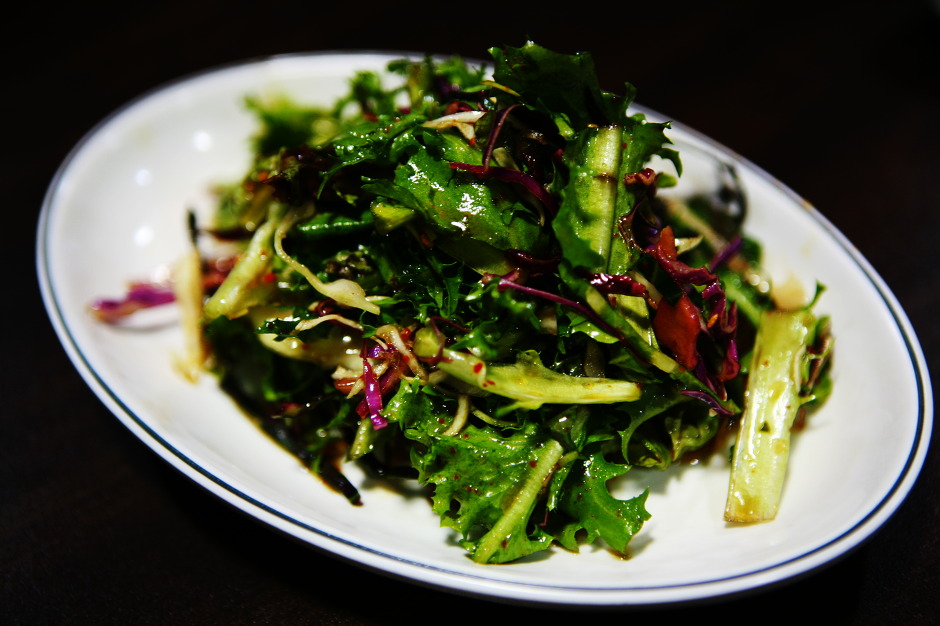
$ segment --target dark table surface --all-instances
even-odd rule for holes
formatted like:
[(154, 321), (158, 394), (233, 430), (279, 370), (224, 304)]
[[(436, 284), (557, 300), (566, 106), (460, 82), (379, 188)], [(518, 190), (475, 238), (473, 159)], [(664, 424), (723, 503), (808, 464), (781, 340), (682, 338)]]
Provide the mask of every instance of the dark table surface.
[[(637, 86), (640, 102), (707, 134), (751, 159), (807, 198), (853, 241), (889, 284), (912, 320), (933, 371), (940, 371), (940, 332), (936, 317), (940, 297), (940, 4), (931, 2), (785, 2), (572, 3), (559, 9), (506, 3), (318, 3), (293, 1), (97, 3), (94, 9), (23, 2), (6, 14), (4, 102), (6, 155), (2, 169), (8, 254), (2, 355), (4, 412), (0, 421), (0, 623), (268, 623), (383, 624), (398, 616), (437, 621), (539, 621), (559, 612), (472, 600), (380, 576), (299, 545), (220, 502), (169, 466), (121, 425), (88, 388), (70, 364), (42, 307), (33, 261), (36, 222), (45, 188), (70, 148), (99, 120), (142, 92), (189, 73), (247, 58), (297, 51), (362, 49), (417, 50), (482, 57), (489, 45), (521, 45), (528, 37), (556, 50), (593, 52), (604, 85), (614, 91), (626, 80)], [(848, 623), (938, 623), (940, 616), (940, 468), (935, 445), (918, 482), (900, 509), (869, 542), (836, 563), (782, 586), (695, 607), (635, 610), (612, 619), (680, 619), (703, 615), (754, 624), (757, 615)]]

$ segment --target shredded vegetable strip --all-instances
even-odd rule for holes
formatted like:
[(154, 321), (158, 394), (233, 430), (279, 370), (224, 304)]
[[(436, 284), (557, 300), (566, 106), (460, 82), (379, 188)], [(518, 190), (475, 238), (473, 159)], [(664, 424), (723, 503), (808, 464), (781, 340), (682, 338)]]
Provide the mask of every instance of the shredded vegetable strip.
[(301, 211), (292, 211), (281, 220), (276, 229), (274, 237), (274, 244), (276, 253), (286, 264), (306, 278), (312, 287), (325, 296), (330, 298), (343, 306), (360, 309), (369, 313), (378, 314), (380, 310), (377, 304), (368, 300), (362, 287), (354, 281), (347, 279), (338, 279), (329, 283), (324, 283), (308, 268), (288, 254), (283, 247), (283, 241), (292, 227), (309, 214)]

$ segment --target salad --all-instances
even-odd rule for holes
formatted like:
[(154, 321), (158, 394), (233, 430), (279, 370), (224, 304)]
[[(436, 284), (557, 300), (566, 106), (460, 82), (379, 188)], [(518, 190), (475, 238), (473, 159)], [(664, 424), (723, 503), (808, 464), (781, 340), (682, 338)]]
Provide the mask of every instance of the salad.
[(645, 491), (623, 500), (611, 493), (610, 482), (630, 471), (656, 471), (719, 451), (735, 436), (725, 518), (733, 523), (769, 520), (775, 517), (785, 476), (790, 433), (829, 395), (832, 342), (828, 318), (813, 313), (814, 300), (786, 303), (760, 269), (761, 246), (743, 233), (746, 203), (730, 172), (720, 193), (689, 197), (665, 193), (682, 176), (682, 158), (668, 138), (669, 123), (653, 123), (631, 109), (635, 90), (627, 83), (619, 95), (601, 89), (590, 54), (561, 54), (529, 42), (521, 47), (492, 48), (492, 68), (476, 67), (459, 58), (404, 59), (390, 63), (385, 74), (363, 72), (351, 77), (349, 92), (331, 107), (312, 107), (285, 99), (245, 99), (260, 121), (249, 169), (243, 178), (220, 186), (214, 220), (202, 225), (190, 214), (191, 252), (177, 265), (171, 289), (139, 284), (121, 301), (97, 301), (92, 309), (103, 321), (116, 323), (139, 309), (175, 301), (188, 342), (182, 370), (193, 378), (206, 371), (266, 432), (350, 501), (360, 505), (360, 492), (343, 474), (343, 463), (356, 462), (387, 482), (416, 481), (427, 488), (432, 507), (476, 563), (507, 563), (555, 545), (571, 551), (597, 541), (622, 554), (650, 516)]

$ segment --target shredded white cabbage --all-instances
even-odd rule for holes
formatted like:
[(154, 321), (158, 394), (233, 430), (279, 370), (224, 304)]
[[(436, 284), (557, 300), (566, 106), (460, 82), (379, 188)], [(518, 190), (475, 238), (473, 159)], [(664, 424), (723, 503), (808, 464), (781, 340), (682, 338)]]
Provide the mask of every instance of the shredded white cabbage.
[(276, 228), (274, 239), (274, 248), (278, 256), (293, 269), (302, 275), (321, 294), (336, 301), (339, 305), (359, 309), (377, 315), (380, 311), (379, 307), (367, 297), (363, 288), (357, 282), (347, 279), (338, 279), (329, 283), (323, 282), (308, 268), (287, 253), (283, 247), (283, 241), (290, 229), (303, 218), (310, 216), (310, 211), (294, 210), (283, 217)]

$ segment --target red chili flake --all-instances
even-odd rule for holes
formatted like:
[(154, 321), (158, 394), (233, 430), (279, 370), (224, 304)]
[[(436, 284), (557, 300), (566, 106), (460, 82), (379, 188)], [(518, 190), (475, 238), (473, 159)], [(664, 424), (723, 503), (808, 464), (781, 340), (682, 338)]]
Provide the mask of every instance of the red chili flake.
[(348, 394), (349, 390), (354, 386), (358, 379), (354, 377), (345, 378), (337, 379), (333, 383), (335, 388), (342, 393)]
[(649, 186), (655, 182), (656, 175), (654, 170), (647, 168), (638, 172), (626, 174), (624, 177), (624, 183), (628, 185), (640, 183), (646, 186)]
[(478, 374), (482, 371), (483, 367), (483, 363), (479, 362), (473, 365), (473, 373)]

